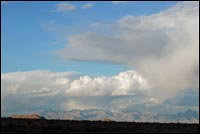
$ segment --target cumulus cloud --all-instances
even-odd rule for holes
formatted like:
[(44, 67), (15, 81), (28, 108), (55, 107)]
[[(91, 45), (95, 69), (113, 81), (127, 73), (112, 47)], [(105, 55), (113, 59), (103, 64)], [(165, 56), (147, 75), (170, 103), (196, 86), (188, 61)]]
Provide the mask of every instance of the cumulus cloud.
[(88, 3), (83, 5), (82, 4), (82, 9), (88, 9), (93, 7), (94, 5), (94, 3)]
[(144, 90), (148, 90), (149, 86), (147, 82), (141, 75), (134, 71), (121, 72), (119, 75), (111, 77), (102, 76), (98, 77), (91, 77), (86, 75), (80, 76), (78, 74), (71, 72), (55, 72), (40, 70), (36, 71), (20, 72), (7, 73), (1, 75), (2, 89), (2, 95), (4, 96), (10, 94), (22, 94), (26, 95), (27, 94), (35, 96), (48, 96), (65, 93), (68, 96), (109, 96), (124, 95), (128, 95), (140, 92)]
[(73, 81), (70, 86), (68, 90), (66, 90), (66, 93), (70, 95), (77, 96), (109, 96), (124, 95), (128, 95), (135, 94), (144, 90), (148, 90), (149, 86), (146, 80), (140, 76), (137, 72), (133, 71), (129, 71), (125, 72), (119, 73), (119, 75), (111, 77), (103, 77), (105, 76), (99, 77), (94, 77), (94, 78), (87, 76), (82, 76), (78, 79)]
[(152, 86), (153, 91), (151, 92), (157, 97), (166, 98), (174, 94), (180, 90), (195, 88), (199, 88), (199, 15), (199, 2), (180, 2), (168, 9), (152, 15), (144, 16), (137, 16), (129, 15), (122, 18), (115, 23), (115, 33), (108, 35), (97, 33), (93, 33), (89, 32), (81, 35), (72, 35), (68, 37), (68, 44), (66, 48), (58, 52), (63, 59), (70, 60), (100, 61), (127, 65), (134, 68), (144, 76)]
[(63, 12), (72, 10), (76, 10), (76, 6), (72, 4), (66, 3), (60, 3), (62, 4), (59, 4), (56, 6), (56, 10), (53, 12)]

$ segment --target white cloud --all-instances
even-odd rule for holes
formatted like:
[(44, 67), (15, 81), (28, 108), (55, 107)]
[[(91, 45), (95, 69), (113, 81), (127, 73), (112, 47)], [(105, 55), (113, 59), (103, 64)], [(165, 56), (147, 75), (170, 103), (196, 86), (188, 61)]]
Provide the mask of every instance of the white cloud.
[(129, 95), (138, 93), (143, 91), (148, 90), (149, 86), (147, 83), (147, 81), (134, 71), (126, 71), (128, 72), (123, 72), (116, 76), (110, 77), (103, 77), (105, 76), (99, 77), (94, 77), (94, 78), (87, 76), (81, 76), (78, 80), (74, 80), (71, 84), (68, 90), (66, 90), (66, 93), (70, 95), (77, 96), (108, 96), (125, 95)]
[(113, 4), (120, 4), (127, 3), (129, 1), (112, 1)]
[(2, 114), (7, 115), (15, 113), (25, 113), (36, 110), (42, 109), (46, 109), (54, 107), (55, 108), (59, 108), (59, 103), (63, 104), (64, 98), (63, 100), (62, 94), (65, 94), (65, 89), (69, 86), (70, 80), (73, 80), (76, 75), (75, 73), (71, 72), (54, 73), (54, 72), (42, 70), (36, 70), (38, 71), (16, 72), (1, 74), (1, 106), (2, 108), (1, 112)]
[(69, 72), (56, 73), (49, 71), (38, 70), (38, 71), (17, 72), (2, 74), (1, 73), (1, 77), (2, 87), (1, 85), (2, 91), (2, 96), (5, 96), (11, 94), (15, 95), (19, 94), (23, 95), (42, 96), (54, 95), (60, 93), (65, 92), (66, 88), (69, 86), (70, 82), (75, 75), (75, 73)]
[(133, 15), (125, 16), (115, 23), (115, 30), (119, 33), (116, 35), (115, 33), (108, 35), (96, 33), (87, 33), (79, 35), (72, 35), (68, 37), (69, 44), (66, 49), (64, 49), (58, 52), (64, 60), (78, 60), (111, 62), (112, 63), (125, 64), (135, 69), (145, 77), (152, 86), (152, 93), (157, 97), (165, 99), (166, 98), (173, 95), (180, 90), (192, 88), (199, 88), (199, 40), (199, 2), (178, 2), (176, 5), (166, 10), (159, 13), (146, 16), (131, 16)]
[[(68, 3), (63, 3), (56, 5), (56, 9), (51, 11), (52, 12), (63, 12), (70, 11), (78, 9), (75, 5)], [(88, 9), (93, 7), (94, 5), (94, 3), (87, 3), (83, 5), (82, 4), (81, 9)]]
[(83, 5), (82, 4), (82, 9), (88, 9), (93, 7), (94, 5), (94, 3), (88, 3)]
[[(69, 108), (67, 109), (78, 108), (82, 109), (87, 108), (95, 108), (99, 107), (103, 108), (108, 107), (105, 105), (105, 101), (111, 101), (108, 103), (109, 107), (119, 107), (112, 105), (112, 97), (123, 96), (128, 96), (136, 94), (138, 95), (145, 94), (148, 90), (148, 86), (147, 82), (141, 75), (134, 71), (122, 72), (115, 76), (109, 77), (104, 76), (98, 77), (92, 77), (85, 75), (81, 76), (76, 73), (72, 72), (53, 72), (46, 70), (35, 70), (37, 71), (17, 72), (7, 73), (1, 74), (1, 96), (2, 100), (1, 104), (3, 109), (2, 113), (10, 113), (15, 112), (19, 110), (24, 112), (26, 110), (31, 111), (32, 109), (36, 110), (41, 109), (56, 109), (63, 108), (61, 109)], [(25, 110), (21, 109), (21, 107), (27, 107)], [(89, 101), (93, 100), (93, 102)]]
[(1, 76), (2, 88), (3, 88), (2, 92), (4, 96), (8, 94), (22, 94), (26, 95), (27, 94), (35, 96), (45, 96), (50, 95), (61, 94), (66, 93), (66, 96), (97, 96), (128, 95), (139, 92), (139, 91), (148, 90), (149, 87), (146, 80), (140, 75), (134, 71), (121, 72), (118, 76), (108, 77), (103, 76), (99, 77), (91, 77), (86, 75), (78, 77), (77, 73), (67, 72), (60, 72), (58, 73), (49, 71), (37, 70), (39, 71), (17, 72), (2, 74)]
[[(141, 75), (134, 71), (130, 71), (122, 72), (115, 76), (105, 77), (107, 76), (93, 77), (85, 75), (81, 76), (79, 74), (72, 72), (53, 72), (46, 70), (37, 70), (35, 71), (5, 73), (1, 74), (1, 114), (6, 115), (24, 113), (48, 109), (60, 109), (64, 110), (77, 109), (90, 109), (97, 108), (101, 109), (118, 110), (124, 109), (129, 110), (133, 109), (142, 110), (148, 111), (148, 109), (156, 111), (157, 110), (165, 111), (164, 107), (169, 104), (163, 104), (162, 101), (157, 98), (153, 98), (148, 94), (152, 91), (149, 86), (147, 82)], [(188, 105), (185, 109), (191, 108)], [(171, 106), (172, 108), (177, 106)]]
[(76, 78), (77, 74), (73, 72), (53, 72), (46, 70), (35, 70), (37, 71), (17, 72), (7, 73), (1, 74), (1, 108), (2, 106), (1, 114), (5, 115), (9, 115), (15, 113), (25, 113), (37, 110), (51, 109), (57, 109), (66, 101), (64, 96), (66, 88), (68, 88), (70, 84), (70, 81)]
[(159, 100), (155, 98), (151, 98), (145, 103), (145, 106), (148, 106), (146, 107), (151, 106), (155, 106), (159, 104), (161, 104), (160, 100)]
[(53, 12), (63, 12), (72, 10), (76, 10), (76, 6), (72, 4), (66, 3), (60, 3), (62, 4), (59, 4), (56, 6), (56, 10)]

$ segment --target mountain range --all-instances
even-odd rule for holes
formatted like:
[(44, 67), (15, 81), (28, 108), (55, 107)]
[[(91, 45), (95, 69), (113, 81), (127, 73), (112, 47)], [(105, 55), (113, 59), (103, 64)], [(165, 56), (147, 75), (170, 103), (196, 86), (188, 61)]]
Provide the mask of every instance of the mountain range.
[(70, 120), (99, 120), (110, 121), (108, 120), (117, 121), (126, 121), (130, 122), (134, 121), (139, 122), (161, 122), (165, 123), (172, 122), (191, 123), (199, 123), (199, 113), (195, 112), (197, 111), (188, 110), (182, 113), (170, 114), (160, 114), (156, 113), (142, 112), (135, 110), (130, 112), (120, 111), (113, 111), (98, 109), (89, 109), (87, 110), (72, 110), (68, 111), (54, 110), (45, 110), (40, 112), (39, 115), (47, 119), (51, 119)]

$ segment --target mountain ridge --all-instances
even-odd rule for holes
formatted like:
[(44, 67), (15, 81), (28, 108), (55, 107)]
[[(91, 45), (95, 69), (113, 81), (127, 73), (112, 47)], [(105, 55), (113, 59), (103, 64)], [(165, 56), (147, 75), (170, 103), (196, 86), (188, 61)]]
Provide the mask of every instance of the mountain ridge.
[(43, 117), (38, 114), (35, 113), (33, 114), (19, 115), (14, 115), (10, 116), (10, 118), (19, 119), (43, 119)]
[(70, 120), (99, 120), (108, 119), (114, 121), (126, 121), (130, 122), (134, 121), (139, 122), (161, 122), (166, 123), (173, 122), (178, 123), (176, 122), (191, 123), (199, 123), (199, 116), (198, 112), (189, 109), (186, 111), (173, 114), (166, 114), (150, 113), (134, 110), (130, 112), (116, 111), (112, 111), (100, 109), (91, 109), (83, 110), (77, 109), (79, 110), (74, 109), (72, 110), (66, 111), (62, 111), (56, 110), (58, 111), (50, 110), (45, 110), (40, 113), (41, 116), (46, 118), (47, 119), (51, 119)]

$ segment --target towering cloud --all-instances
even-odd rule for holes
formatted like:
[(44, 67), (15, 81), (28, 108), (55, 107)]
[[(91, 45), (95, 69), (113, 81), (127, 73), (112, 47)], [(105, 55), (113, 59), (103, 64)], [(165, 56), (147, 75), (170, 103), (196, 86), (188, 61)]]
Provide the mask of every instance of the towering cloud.
[(126, 16), (117, 21), (113, 34), (107, 35), (96, 33), (87, 33), (80, 35), (73, 35), (68, 38), (69, 42), (65, 49), (59, 51), (59, 53), (63, 59), (70, 60), (100, 61), (121, 64), (125, 64), (139, 71), (149, 82), (154, 90), (153, 94), (165, 98), (175, 93), (180, 90), (194, 88), (199, 88), (199, 22), (199, 2), (178, 2), (176, 5), (166, 10), (159, 13), (146, 16), (131, 16), (133, 15)]

